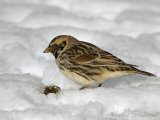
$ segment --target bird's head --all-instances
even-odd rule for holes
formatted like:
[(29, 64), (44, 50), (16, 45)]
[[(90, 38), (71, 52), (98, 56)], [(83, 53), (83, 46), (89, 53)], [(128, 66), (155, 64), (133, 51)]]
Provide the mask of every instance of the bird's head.
[(72, 37), (68, 35), (61, 35), (59, 36), (58, 36), (53, 39), (52, 40), (49, 44), (49, 45), (44, 51), (44, 53), (52, 53), (55, 57), (56, 59), (60, 53), (63, 52), (64, 49), (66, 48), (69, 41), (69, 39), (73, 38)]

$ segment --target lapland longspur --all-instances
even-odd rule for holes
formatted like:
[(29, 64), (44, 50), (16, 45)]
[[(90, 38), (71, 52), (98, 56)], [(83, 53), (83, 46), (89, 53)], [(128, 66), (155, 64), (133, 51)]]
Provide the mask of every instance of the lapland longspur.
[(55, 57), (56, 63), (58, 66), (61, 72), (65, 74), (67, 77), (80, 83), (83, 84), (83, 87), (79, 89), (83, 89), (89, 87), (87, 86), (92, 86), (97, 84), (100, 86), (104, 81), (108, 79), (113, 78), (120, 76), (123, 76), (135, 74), (140, 74), (150, 76), (155, 76), (154, 74), (144, 71), (140, 70), (135, 67), (137, 67), (136, 65), (128, 64), (124, 62), (120, 59), (110, 53), (105, 51), (94, 45), (90, 43), (82, 41), (80, 41), (73, 37), (68, 35), (61, 35), (56, 37), (55, 37), (50, 43), (48, 47), (44, 50), (44, 53), (52, 53)]

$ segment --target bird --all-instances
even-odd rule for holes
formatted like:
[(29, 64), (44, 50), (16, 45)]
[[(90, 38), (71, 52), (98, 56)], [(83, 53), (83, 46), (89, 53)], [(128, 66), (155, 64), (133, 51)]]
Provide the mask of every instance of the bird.
[(44, 53), (51, 53), (54, 55), (56, 63), (59, 69), (65, 76), (74, 81), (79, 82), (83, 86), (78, 90), (82, 90), (91, 86), (99, 85), (97, 86), (100, 87), (106, 80), (122, 76), (134, 75), (135, 74), (140, 74), (148, 76), (157, 76), (153, 74), (136, 68), (139, 66), (126, 63), (117, 57), (110, 53), (89, 42), (81, 41), (74, 37), (70, 35), (59, 35), (54, 38), (51, 41), (48, 46), (44, 51)]

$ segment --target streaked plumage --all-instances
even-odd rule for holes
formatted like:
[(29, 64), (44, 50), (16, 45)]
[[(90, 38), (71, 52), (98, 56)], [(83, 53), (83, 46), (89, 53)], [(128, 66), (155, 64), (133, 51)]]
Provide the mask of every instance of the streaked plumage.
[(128, 64), (124, 62), (120, 59), (110, 53), (105, 51), (94, 45), (90, 43), (82, 41), (80, 41), (73, 37), (68, 35), (61, 35), (56, 37), (50, 42), (49, 46), (45, 49), (44, 53), (52, 53), (55, 57), (56, 63), (58, 66), (61, 72), (71, 79), (76, 81), (84, 85), (81, 89), (83, 89), (89, 86), (99, 84), (99, 87), (106, 80), (110, 78), (114, 78), (120, 76), (130, 75), (135, 74), (141, 74), (149, 76), (155, 76), (154, 74), (140, 70), (136, 68), (138, 66), (134, 65)]

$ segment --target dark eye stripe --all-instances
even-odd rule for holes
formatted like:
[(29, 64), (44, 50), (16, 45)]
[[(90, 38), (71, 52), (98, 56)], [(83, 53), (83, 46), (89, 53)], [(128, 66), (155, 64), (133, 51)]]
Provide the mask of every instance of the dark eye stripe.
[(51, 45), (53, 46), (49, 45), (53, 48), (53, 52), (52, 52), (56, 59), (60, 53), (64, 48), (66, 45), (66, 41), (65, 41), (60, 44), (59, 45), (57, 44)]

